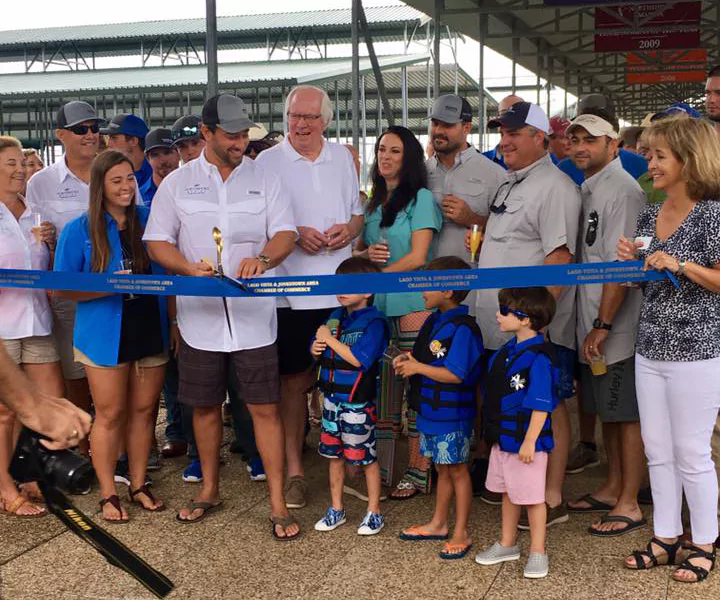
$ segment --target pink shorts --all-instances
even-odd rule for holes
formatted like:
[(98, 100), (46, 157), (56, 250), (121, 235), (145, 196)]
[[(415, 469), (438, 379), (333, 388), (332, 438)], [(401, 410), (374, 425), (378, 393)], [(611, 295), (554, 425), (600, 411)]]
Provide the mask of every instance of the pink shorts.
[(489, 491), (499, 493), (507, 493), (512, 504), (519, 505), (537, 505), (545, 502), (546, 471), (549, 455), (545, 452), (536, 452), (532, 463), (528, 464), (522, 463), (516, 453), (503, 452), (496, 443), (491, 450), (486, 486)]

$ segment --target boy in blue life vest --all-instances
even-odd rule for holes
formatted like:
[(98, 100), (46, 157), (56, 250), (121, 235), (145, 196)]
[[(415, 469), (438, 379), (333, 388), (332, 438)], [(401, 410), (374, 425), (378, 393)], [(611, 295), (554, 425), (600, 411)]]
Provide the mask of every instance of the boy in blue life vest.
[[(420, 451), (431, 459), (438, 473), (435, 511), (429, 523), (410, 527), (401, 531), (400, 538), (409, 541), (432, 540), (447, 540), (439, 555), (444, 559), (461, 559), (468, 553), (472, 545), (468, 530), (468, 523), (472, 498), (472, 487), (468, 466), (470, 454), (470, 442), (476, 414), (477, 385), (482, 373), (483, 340), (479, 327), (462, 302), (467, 297), (469, 290), (429, 291), (422, 293), (426, 309), (435, 311), (427, 319), (419, 333), (411, 353), (397, 357), (394, 362), (395, 371), (401, 376), (410, 379), (409, 405), (417, 411), (417, 428), (420, 433)], [(469, 269), (469, 265), (457, 256), (437, 258), (428, 264), (427, 271)], [(455, 498), (455, 525), (452, 535), (449, 539), (449, 509), (454, 492)]]
[[(373, 296), (369, 294), (346, 294), (337, 296), (341, 307), (332, 312), (327, 323), (319, 328), (310, 350), (320, 365), (318, 385), (324, 396), (319, 454), (330, 459), (329, 474), (332, 505), (315, 525), (317, 531), (330, 531), (347, 522), (342, 498), (346, 463), (362, 467), (365, 473), (368, 492), (368, 506), (366, 514), (357, 531), (358, 535), (375, 535), (384, 527), (384, 518), (380, 511), (381, 477), (376, 451), (375, 426), (377, 419), (375, 402), (377, 395), (380, 363), (389, 340), (389, 328), (383, 313), (373, 306)], [(380, 268), (366, 258), (353, 257), (341, 262), (335, 274), (380, 273)]]
[(491, 565), (520, 559), (520, 552), (517, 543), (517, 528), (522, 506), (526, 506), (530, 528), (530, 553), (524, 572), (525, 578), (542, 578), (548, 574), (548, 558), (545, 550), (546, 520), (545, 485), (548, 454), (554, 447), (550, 415), (559, 403), (558, 390), (561, 374), (554, 365), (555, 359), (553, 347), (541, 332), (551, 321), (555, 312), (555, 300), (546, 287), (502, 289), (499, 293), (499, 310), (496, 317), (501, 330), (516, 334), (490, 358), (484, 383), (484, 437), (491, 449), (486, 485), (488, 490), (503, 494), (501, 541), (477, 555), (476, 562), (483, 565)]

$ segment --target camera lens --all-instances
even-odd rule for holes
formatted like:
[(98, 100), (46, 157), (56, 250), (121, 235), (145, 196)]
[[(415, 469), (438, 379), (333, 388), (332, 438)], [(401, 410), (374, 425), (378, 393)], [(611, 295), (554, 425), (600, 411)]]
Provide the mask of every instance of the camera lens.
[(92, 465), (89, 459), (75, 454), (69, 451), (62, 451), (50, 453), (44, 467), (47, 477), (59, 488), (71, 494), (83, 494), (88, 492), (91, 486), (94, 475)]

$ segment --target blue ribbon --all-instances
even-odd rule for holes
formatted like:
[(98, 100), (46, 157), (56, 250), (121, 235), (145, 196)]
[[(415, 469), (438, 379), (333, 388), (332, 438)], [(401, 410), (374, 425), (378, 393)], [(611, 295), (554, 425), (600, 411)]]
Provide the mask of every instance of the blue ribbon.
[(228, 277), (198, 277), (143, 275), (128, 275), (0, 269), (0, 288), (32, 288), (37, 289), (183, 296), (227, 297), (307, 295), (331, 295), (357, 293), (385, 293), (418, 292), (430, 290), (494, 289), (508, 287), (553, 286), (568, 286), (617, 282), (639, 282), (668, 279), (677, 287), (678, 281), (670, 272), (643, 271), (643, 261), (634, 261), (522, 267), (507, 267), (484, 269), (365, 274), (259, 278), (240, 282)]

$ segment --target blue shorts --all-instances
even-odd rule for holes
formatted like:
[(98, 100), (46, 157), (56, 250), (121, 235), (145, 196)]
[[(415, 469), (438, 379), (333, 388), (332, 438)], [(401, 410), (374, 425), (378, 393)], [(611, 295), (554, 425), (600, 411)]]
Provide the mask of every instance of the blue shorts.
[(579, 379), (579, 364), (577, 351), (557, 344), (552, 343), (556, 353), (557, 362), (557, 366), (561, 372), (561, 377), (559, 393), (559, 399), (563, 400), (574, 396), (574, 380)]
[(348, 464), (363, 466), (374, 463), (377, 459), (375, 432), (375, 424), (377, 420), (376, 409), (374, 403), (355, 403), (336, 402), (331, 398), (325, 397), (323, 407), (320, 442), (318, 450), (320, 455), (329, 458), (344, 458)]
[(469, 462), (470, 456), (471, 431), (459, 430), (448, 433), (440, 434), (426, 434), (420, 431), (420, 451), (421, 455), (430, 458), (434, 464), (443, 465), (449, 465), (460, 464)]

